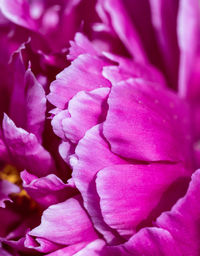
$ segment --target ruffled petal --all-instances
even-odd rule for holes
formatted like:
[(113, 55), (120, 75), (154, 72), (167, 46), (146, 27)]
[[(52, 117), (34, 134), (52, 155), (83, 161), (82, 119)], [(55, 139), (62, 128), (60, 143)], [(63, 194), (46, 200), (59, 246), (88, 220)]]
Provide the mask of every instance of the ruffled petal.
[(57, 176), (53, 174), (49, 174), (49, 175), (45, 177), (39, 178), (34, 175), (31, 174), (26, 171), (21, 172), (21, 177), (23, 181), (23, 187), (31, 197), (32, 198), (43, 207), (47, 207), (53, 204), (56, 204), (66, 200), (68, 198), (75, 195), (77, 192), (74, 186), (70, 184), (66, 184), (62, 182), (62, 180), (57, 177)]
[(56, 80), (51, 83), (50, 89), (50, 93), (47, 97), (50, 102), (57, 107), (61, 109), (65, 108), (69, 100), (78, 92), (84, 90), (88, 91), (93, 90), (100, 87), (110, 87), (111, 85), (109, 81), (103, 77), (101, 73), (103, 66), (107, 64), (104, 60), (88, 54), (83, 54), (78, 56), (78, 58), (74, 60), (70, 66), (57, 75)]
[(82, 91), (76, 94), (69, 102), (68, 111), (64, 110), (58, 114), (58, 118), (56, 115), (52, 121), (53, 128), (57, 135), (61, 135), (60, 137), (63, 139), (68, 139), (73, 143), (77, 143), (84, 135), (87, 130), (99, 123), (105, 120), (105, 118), (107, 111), (107, 106), (106, 102), (110, 88), (99, 88), (90, 92)]
[(114, 236), (113, 232), (105, 223), (102, 216), (99, 203), (99, 197), (96, 191), (96, 186), (95, 181), (97, 172), (101, 169), (114, 164), (122, 164), (127, 162), (114, 155), (110, 150), (109, 146), (106, 142), (101, 135), (102, 133), (102, 125), (97, 125), (86, 132), (85, 136), (79, 142), (75, 150), (76, 156), (72, 157), (70, 162), (73, 167), (73, 171), (72, 175), (77, 188), (80, 191), (84, 201), (84, 205), (90, 215), (96, 229), (103, 234), (106, 239), (110, 242), (114, 239), (116, 234)]
[(45, 175), (54, 170), (54, 166), (50, 155), (40, 144), (34, 134), (28, 132), (21, 128), (16, 127), (13, 121), (5, 114), (3, 121), (3, 132), (6, 145), (10, 154), (11, 160), (21, 169), (26, 169), (40, 177)]
[(5, 201), (12, 201), (9, 196), (9, 195), (13, 193), (17, 193), (21, 191), (20, 190), (18, 186), (9, 182), (10, 181), (4, 180), (0, 180), (0, 207), (6, 208), (5, 207)]

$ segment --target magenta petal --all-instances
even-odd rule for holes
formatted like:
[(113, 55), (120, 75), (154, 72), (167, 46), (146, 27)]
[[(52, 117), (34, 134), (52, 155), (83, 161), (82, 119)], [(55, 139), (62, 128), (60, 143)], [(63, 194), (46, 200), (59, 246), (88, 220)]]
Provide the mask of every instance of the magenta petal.
[(109, 146), (106, 142), (101, 135), (102, 131), (102, 125), (97, 125), (86, 132), (85, 136), (79, 142), (77, 146), (75, 152), (77, 157), (71, 157), (71, 163), (73, 167), (73, 171), (72, 175), (75, 182), (76, 186), (81, 193), (84, 201), (84, 205), (88, 212), (94, 224), (96, 229), (103, 234), (106, 239), (110, 242), (114, 239), (114, 236), (111, 229), (104, 222), (99, 204), (99, 197), (96, 191), (96, 186), (95, 181), (97, 172), (102, 169), (108, 166), (115, 164), (122, 164), (126, 162), (115, 155), (110, 151)]
[(92, 43), (88, 40), (86, 36), (85, 36), (81, 33), (76, 33), (73, 41), (70, 42), (71, 47), (69, 49), (69, 53), (67, 57), (69, 60), (73, 60), (77, 58), (79, 55), (83, 54), (88, 53), (92, 55), (97, 55), (97, 52)]
[(48, 253), (56, 250), (60, 248), (60, 245), (57, 244), (46, 239), (42, 238), (32, 238), (28, 233), (24, 242), (25, 247), (31, 249), (33, 249), (40, 252), (44, 253)]
[(113, 255), (118, 256), (122, 256), (120, 255), (127, 256), (131, 255), (134, 256), (148, 256), (152, 255), (157, 256), (170, 256), (174, 255), (178, 256), (182, 256), (182, 255), (179, 250), (173, 237), (170, 233), (165, 230), (157, 228), (145, 228), (141, 230), (136, 234), (126, 243), (122, 245), (109, 247), (104, 247), (100, 255), (107, 256)]
[(164, 160), (177, 162), (181, 160), (187, 162), (190, 155), (191, 140), (190, 133), (188, 107), (185, 102), (179, 99), (175, 94), (152, 83), (139, 79), (130, 79), (130, 80), (118, 83), (117, 85), (112, 87), (108, 100), (109, 108), (107, 118), (104, 123), (103, 130), (104, 135), (111, 145), (111, 150), (115, 153), (127, 158), (149, 161), (157, 161)]
[(1, 207), (5, 208), (5, 201), (10, 200), (8, 201), (12, 201), (9, 197), (10, 194), (13, 193), (19, 193), (20, 191), (19, 187), (16, 185), (11, 183), (6, 180), (0, 180), (0, 207)]
[[(149, 215), (157, 206), (163, 194), (170, 186), (174, 182), (180, 177), (188, 175), (188, 172), (179, 164), (165, 164), (154, 163), (147, 165), (136, 165), (132, 164), (116, 165), (110, 166), (103, 169), (98, 172), (96, 181), (98, 194), (100, 198), (101, 211), (105, 221), (112, 228), (117, 230), (120, 235), (126, 237), (134, 234), (136, 230), (137, 225), (146, 219)], [(159, 209), (161, 213), (163, 209)]]
[(23, 181), (23, 187), (31, 197), (32, 198), (42, 206), (45, 207), (64, 201), (68, 198), (76, 194), (77, 192), (73, 185), (63, 183), (61, 179), (59, 179), (56, 175), (52, 174), (49, 174), (49, 175), (45, 177), (39, 178), (31, 174), (26, 171), (21, 172), (21, 177)]
[(186, 195), (175, 204), (171, 211), (163, 213), (157, 220), (156, 223), (158, 226), (169, 231), (174, 238), (178, 247), (179, 247), (182, 254), (180, 255), (187, 255), (198, 256), (200, 249), (199, 241), (200, 237), (199, 231), (200, 213), (200, 207), (199, 203), (200, 197), (200, 170), (198, 170), (192, 175), (192, 179), (187, 192)]
[(9, 109), (9, 115), (11, 119), (15, 122), (17, 126), (21, 127), (30, 132), (35, 134), (39, 141), (41, 141), (41, 136), (43, 131), (45, 118), (46, 106), (46, 101), (45, 92), (41, 84), (37, 80), (29, 67), (26, 71), (24, 65), (22, 58), (22, 53), (20, 48), (12, 57), (12, 71), (14, 71), (13, 86), (12, 92)]
[(169, 82), (173, 87), (177, 88), (177, 79), (179, 60), (179, 50), (177, 40), (176, 30), (177, 26), (177, 22), (178, 2), (180, 1), (174, 0), (150, 0), (151, 12), (152, 20), (158, 41), (159, 46), (163, 56), (166, 73), (169, 79)]
[(83, 54), (78, 56), (78, 58), (73, 61), (71, 65), (58, 74), (55, 81), (53, 81), (50, 87), (50, 94), (47, 96), (49, 101), (58, 108), (63, 109), (71, 98), (78, 92), (84, 90), (89, 91), (101, 87), (111, 87), (110, 82), (102, 76), (101, 72), (104, 65), (106, 64), (104, 60), (88, 54)]
[[(180, 51), (180, 55), (179, 78), (179, 92), (182, 97), (188, 97), (188, 95), (192, 94), (195, 86), (199, 89), (199, 57), (200, 51), (199, 53), (200, 26), (199, 19), (200, 11), (199, 2), (195, 0), (191, 0), (189, 3), (187, 0), (182, 0), (179, 5), (178, 22), (178, 40)], [(197, 81), (195, 81), (196, 76), (195, 72), (198, 73)]]
[(69, 245), (77, 243), (84, 241), (91, 241), (97, 238), (97, 236), (94, 230), (91, 222), (86, 213), (79, 202), (76, 198), (72, 198), (58, 204), (52, 205), (43, 212), (42, 220), (40, 225), (29, 232), (29, 235), (46, 239), (52, 242), (60, 244)]
[[(102, 249), (105, 245), (105, 244), (104, 240), (98, 239), (90, 243), (84, 248), (77, 253), (73, 255), (76, 256), (104, 256), (103, 252), (102, 254)], [(109, 255), (111, 256), (111, 254)], [(114, 256), (113, 254), (112, 256)]]
[(54, 168), (51, 156), (40, 144), (34, 134), (28, 132), (21, 128), (16, 127), (13, 121), (5, 114), (3, 121), (3, 130), (5, 142), (9, 152), (11, 156), (11, 160), (21, 169), (26, 169), (38, 176), (43, 176), (49, 173)]
[[(116, 33), (127, 48), (132, 55), (139, 61), (145, 63), (143, 62), (147, 62), (147, 58), (141, 42), (138, 34), (137, 31), (134, 26), (129, 16), (120, 0), (113, 0), (115, 1), (109, 0), (110, 1), (104, 0), (100, 0), (98, 4), (102, 5), (102, 10), (106, 11), (105, 12), (105, 13), (109, 13), (112, 26)], [(106, 22), (105, 20), (104, 18), (104, 22)]]
[[(72, 143), (76, 143), (84, 136), (85, 132), (97, 124), (105, 120), (107, 110), (107, 106), (106, 102), (110, 88), (99, 88), (90, 92), (86, 92), (82, 91), (76, 94), (69, 102), (68, 108), (69, 116), (62, 119), (60, 127), (64, 133), (64, 137), (71, 141)], [(57, 115), (61, 115), (60, 113)], [(54, 122), (51, 123), (54, 124)]]

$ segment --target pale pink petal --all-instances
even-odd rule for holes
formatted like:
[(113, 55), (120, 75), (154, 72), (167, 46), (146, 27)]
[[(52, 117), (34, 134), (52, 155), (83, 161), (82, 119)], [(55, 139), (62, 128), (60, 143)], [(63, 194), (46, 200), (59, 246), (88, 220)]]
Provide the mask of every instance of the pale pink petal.
[(178, 98), (175, 94), (155, 84), (139, 79), (131, 79), (120, 83), (112, 87), (108, 100), (109, 108), (106, 121), (104, 122), (103, 131), (104, 135), (111, 145), (111, 150), (115, 153), (127, 158), (149, 161), (157, 161), (164, 160), (176, 162), (177, 161), (185, 161), (187, 164), (190, 160), (191, 154), (191, 135), (189, 113), (188, 107), (186, 103)]
[[(102, 249), (105, 245), (105, 244), (104, 240), (98, 239), (94, 241), (93, 241), (90, 243), (84, 248), (77, 253), (73, 255), (76, 256), (100, 256), (100, 255), (104, 256), (104, 254), (102, 254)], [(109, 255), (111, 256), (111, 254)]]
[(153, 164), (139, 165), (134, 164), (118, 165), (113, 165), (103, 169), (98, 172), (96, 182), (98, 194), (100, 198), (100, 205), (102, 214), (105, 221), (108, 225), (114, 229), (116, 229), (121, 236), (128, 237), (134, 234), (138, 225), (152, 214), (153, 210), (157, 216), (164, 210), (165, 205), (160, 207), (159, 204), (162, 198), (163, 201), (167, 200), (172, 204), (175, 202), (177, 190), (174, 192), (172, 203), (169, 194), (163, 195), (169, 189), (172, 184), (177, 182), (179, 178), (191, 175), (188, 171), (184, 169), (182, 165), (178, 164), (167, 164), (151, 163)]
[(53, 81), (50, 87), (50, 94), (47, 96), (49, 101), (58, 108), (62, 109), (66, 107), (69, 100), (78, 92), (82, 90), (89, 91), (101, 87), (110, 87), (111, 85), (109, 81), (103, 77), (101, 73), (103, 66), (107, 65), (104, 60), (88, 54), (83, 54), (78, 56), (78, 58), (73, 61), (71, 65), (58, 74), (55, 81)]
[(200, 236), (199, 232), (200, 212), (200, 206), (199, 202), (200, 198), (200, 170), (198, 170), (192, 175), (192, 179), (187, 192), (185, 196), (176, 203), (173, 207), (171, 211), (165, 212), (157, 219), (156, 224), (160, 227), (170, 232), (176, 242), (177, 245), (180, 249), (181, 255), (186, 256), (190, 255), (195, 256), (199, 256), (200, 246), (199, 242)]
[(21, 169), (26, 169), (40, 177), (53, 171), (54, 167), (51, 156), (40, 144), (34, 134), (28, 132), (21, 128), (16, 127), (13, 121), (5, 114), (3, 121), (3, 131), (5, 142), (11, 157), (11, 160)]
[(41, 223), (40, 225), (29, 232), (29, 235), (36, 237), (47, 239), (51, 242), (66, 245), (70, 245), (84, 241), (91, 241), (97, 238), (97, 236), (94, 230), (91, 222), (86, 213), (82, 207), (78, 199), (76, 198), (72, 198), (58, 204), (52, 205), (43, 212)]

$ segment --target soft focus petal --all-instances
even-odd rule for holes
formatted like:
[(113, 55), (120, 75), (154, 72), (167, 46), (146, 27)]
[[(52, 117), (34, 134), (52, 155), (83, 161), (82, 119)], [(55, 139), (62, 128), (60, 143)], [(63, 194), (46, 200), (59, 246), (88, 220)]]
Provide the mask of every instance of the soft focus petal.
[(18, 165), (21, 169), (26, 169), (39, 176), (43, 176), (53, 170), (53, 164), (52, 159), (50, 155), (39, 143), (35, 135), (24, 130), (24, 129), (16, 127), (13, 121), (5, 114), (3, 122), (3, 130), (5, 142), (11, 157), (11, 160)]
[(200, 40), (200, 22), (199, 18), (200, 12), (200, 6), (199, 1), (193, 0), (189, 2), (186, 0), (181, 0), (179, 9), (178, 18), (178, 40), (180, 51), (180, 55), (179, 78), (179, 94), (183, 97), (187, 97), (191, 94), (195, 93), (195, 86), (199, 87), (199, 81), (200, 75), (198, 70), (197, 81), (195, 72), (196, 73), (199, 68), (199, 62), (200, 50), (199, 46)]
[(5, 201), (9, 200), (10, 201), (12, 200), (9, 197), (10, 194), (12, 193), (16, 193), (20, 192), (20, 190), (18, 186), (9, 182), (5, 180), (0, 180), (0, 207), (6, 208), (5, 207)]
[(11, 0), (9, 1), (5, 0), (1, 0), (0, 6), (1, 8), (2, 13), (10, 20), (18, 25), (19, 25), (32, 30), (36, 30), (37, 25), (31, 17), (29, 11), (29, 5), (27, 1), (21, 0)]
[(151, 11), (152, 21), (157, 35), (158, 43), (164, 59), (165, 71), (168, 77), (168, 81), (170, 86), (177, 89), (178, 72), (179, 56), (179, 50), (177, 40), (176, 30), (177, 26), (177, 16), (179, 0), (150, 0)]

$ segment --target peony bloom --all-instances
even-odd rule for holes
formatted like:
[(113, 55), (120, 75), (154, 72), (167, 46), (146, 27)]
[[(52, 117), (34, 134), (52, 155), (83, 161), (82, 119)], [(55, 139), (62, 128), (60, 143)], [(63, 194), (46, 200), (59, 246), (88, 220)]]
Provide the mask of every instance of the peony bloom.
[[(0, 131), (0, 155), (1, 159), (0, 186), (0, 215), (3, 220), (0, 231), (1, 254), (5, 255), (94, 256), (149, 255), (168, 256), (198, 256), (200, 251), (199, 242), (199, 230), (200, 210), (198, 202), (200, 195), (199, 145), (199, 111), (200, 107), (199, 94), (199, 15), (200, 7), (197, 0), (187, 1), (150, 0), (134, 1), (127, 0), (69, 1), (25, 1), (7, 1), (1, 0), (0, 4), (2, 15), (0, 22), (2, 30), (10, 31), (10, 25), (14, 31), (15, 37), (0, 37), (0, 45), (8, 44), (5, 59), (9, 63), (1, 74), (2, 82), (0, 91), (6, 92), (4, 99), (0, 104), (2, 124)], [(87, 17), (88, 3), (91, 13)]]

